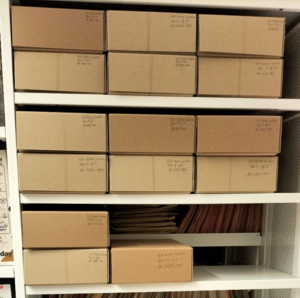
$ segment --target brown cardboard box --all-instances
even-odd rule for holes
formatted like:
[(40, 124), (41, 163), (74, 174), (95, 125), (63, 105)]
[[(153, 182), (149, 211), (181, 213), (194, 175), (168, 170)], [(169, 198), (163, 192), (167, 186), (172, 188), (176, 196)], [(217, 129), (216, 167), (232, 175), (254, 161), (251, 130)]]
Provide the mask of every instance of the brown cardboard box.
[(246, 156), (257, 155), (275, 155), (280, 152), (281, 144), (281, 138), (282, 116), (197, 116), (197, 155), (233, 155), (238, 156), (242, 155)]
[(141, 94), (145, 95), (149, 94), (156, 95), (180, 95), (191, 96), (196, 93), (196, 56), (174, 55), (142, 54), (123, 53), (108, 53), (108, 94)]
[(109, 151), (114, 154), (118, 153), (119, 154), (144, 154), (185, 155), (192, 155), (195, 151), (195, 116), (167, 115), (111, 114), (109, 116)]
[(16, 51), (14, 53), (15, 89), (20, 90), (52, 91), (65, 92), (90, 93), (97, 93), (101, 94), (105, 93), (105, 55), (87, 54), (54, 53), (38, 52), (22, 52)]
[(12, 6), (12, 42), (14, 47), (18, 49), (30, 49), (50, 51), (81, 52), (87, 52), (100, 53), (105, 50), (104, 35), (104, 11), (69, 9), (48, 8), (34, 7)]
[(147, 52), (164, 52), (187, 53), (196, 53), (196, 14), (174, 13), (151, 12), (133, 11), (107, 11), (107, 46), (109, 51), (124, 51)]
[(199, 15), (198, 26), (198, 55), (214, 55), (223, 56), (227, 55), (249, 57), (249, 56), (270, 57), (278, 58), (283, 56), (285, 32), (285, 18), (263, 17), (230, 16), (222, 15)]
[(280, 59), (257, 59), (235, 58), (214, 58), (198, 57), (198, 96), (224, 96), (247, 97), (281, 97), (282, 91), (282, 83), (283, 61)]
[(135, 283), (175, 282), (188, 282), (192, 280), (193, 268), (193, 249), (190, 247), (170, 239), (164, 239), (162, 240), (113, 240), (111, 244), (111, 282), (116, 284)]
[(110, 155), (109, 159), (110, 165), (110, 193), (190, 193), (193, 191), (194, 177), (194, 157), (190, 156), (142, 156)]
[(278, 157), (197, 157), (196, 193), (271, 193), (277, 191), (277, 181)]
[(18, 153), (18, 160), (19, 188), (20, 192), (29, 193), (105, 193), (107, 190), (107, 155), (103, 155), (67, 154), (46, 154)]
[(29, 250), (25, 249), (23, 253), (24, 261), (24, 279), (26, 285), (45, 285), (80, 284), (105, 284), (109, 282), (108, 271), (109, 254), (108, 249), (83, 249), (61, 250)]
[(17, 140), (17, 148), (21, 151), (58, 151), (81, 152), (94, 152), (103, 153), (107, 152), (107, 116), (103, 114), (66, 113), (42, 112), (28, 112), (18, 111), (16, 114)]
[(109, 227), (109, 219), (108, 212), (67, 212), (61, 211), (57, 212), (35, 211), (22, 211), (22, 224), (23, 246), (25, 248), (102, 248), (110, 246)]

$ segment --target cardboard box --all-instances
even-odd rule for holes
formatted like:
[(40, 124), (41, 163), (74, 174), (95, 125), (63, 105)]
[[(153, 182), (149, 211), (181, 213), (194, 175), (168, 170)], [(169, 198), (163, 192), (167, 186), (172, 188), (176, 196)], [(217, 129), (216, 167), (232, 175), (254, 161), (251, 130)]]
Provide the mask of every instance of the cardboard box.
[(107, 11), (107, 47), (109, 51), (125, 51), (148, 52), (196, 53), (196, 14), (174, 13), (151, 12), (135, 11)]
[(26, 52), (14, 51), (15, 90), (55, 91), (60, 92), (93, 93), (97, 93), (101, 94), (105, 93), (105, 55), (87, 54), (53, 53), (39, 52)]
[(24, 262), (24, 279), (26, 285), (47, 285), (80, 284), (105, 284), (109, 282), (108, 269), (109, 256), (108, 249), (83, 249), (61, 250), (29, 250), (25, 249), (23, 252)]
[(195, 116), (169, 115), (151, 115), (129, 114), (109, 114), (109, 152), (115, 154), (124, 154), (128, 153), (133, 154), (163, 154), (167, 155), (171, 154), (180, 155), (192, 155), (195, 151)]
[(107, 155), (63, 154), (46, 154), (18, 153), (19, 191), (25, 193), (105, 193), (107, 190)]
[(58, 151), (81, 152), (94, 152), (103, 153), (107, 152), (107, 116), (104, 114), (68, 113), (40, 112), (30, 112), (16, 111), (17, 143), (17, 149), (21, 151)]
[(135, 283), (150, 283), (173, 282), (188, 282), (192, 281), (193, 269), (193, 249), (190, 247), (170, 239), (164, 239), (160, 240), (113, 240), (111, 244), (111, 282), (116, 284)]
[(11, 226), (11, 207), (9, 194), (8, 183), (8, 170), (7, 165), (6, 150), (0, 150), (0, 266), (13, 265), (14, 261), (12, 241)]
[(180, 95), (191, 96), (196, 93), (196, 56), (175, 55), (141, 54), (125, 53), (108, 53), (108, 94), (125, 94), (158, 95)]
[(282, 116), (197, 116), (197, 155), (231, 155), (238, 156), (242, 155), (246, 156), (257, 155), (265, 155), (270, 156), (278, 154), (281, 148), (281, 140)]
[(235, 58), (214, 58), (198, 57), (198, 96), (223, 96), (246, 97), (281, 97), (282, 90), (283, 61), (280, 59), (257, 59)]
[(278, 157), (197, 157), (196, 193), (271, 193), (277, 190)]
[(255, 57), (271, 57), (276, 58), (283, 57), (285, 33), (285, 18), (236, 16), (216, 15), (199, 15), (198, 24), (198, 55), (232, 56)]
[(105, 49), (104, 34), (105, 30), (104, 25), (104, 11), (69, 9), (49, 8), (16, 6), (12, 6), (12, 41), (14, 49), (20, 49), (25, 50), (30, 49), (47, 51), (84, 52), (102, 53)]
[(25, 248), (102, 248), (110, 246), (109, 225), (109, 219), (108, 212), (68, 212), (61, 211), (57, 212), (35, 211), (22, 211), (22, 224), (23, 246)]
[(190, 193), (193, 191), (194, 177), (194, 157), (190, 156), (143, 156), (109, 155), (110, 169), (110, 193)]

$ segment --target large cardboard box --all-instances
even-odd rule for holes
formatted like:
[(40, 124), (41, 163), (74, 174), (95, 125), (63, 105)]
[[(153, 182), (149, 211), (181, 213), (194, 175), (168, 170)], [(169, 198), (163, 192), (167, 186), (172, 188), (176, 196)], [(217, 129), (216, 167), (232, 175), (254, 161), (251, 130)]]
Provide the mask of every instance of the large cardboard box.
[(271, 193), (277, 190), (278, 157), (197, 157), (196, 193)]
[(107, 116), (103, 114), (71, 113), (37, 112), (28, 112), (18, 111), (16, 113), (17, 143), (17, 149), (20, 151), (58, 151), (81, 152), (94, 152), (103, 153), (107, 152)]
[(23, 246), (25, 248), (102, 248), (110, 246), (109, 225), (109, 219), (108, 212), (79, 212), (55, 211), (51, 212), (41, 211), (22, 211), (22, 224)]
[(68, 9), (32, 7), (18, 6), (12, 6), (12, 42), (14, 48), (25, 50), (30, 49), (48, 51), (85, 52), (102, 53), (105, 49), (104, 39), (105, 35), (104, 20), (104, 11)]
[(170, 239), (165, 239), (161, 240), (113, 240), (111, 244), (111, 282), (115, 284), (136, 283), (148, 283), (171, 282), (189, 282), (192, 280), (193, 270), (193, 249), (190, 247)]
[(110, 165), (110, 193), (190, 193), (193, 191), (194, 179), (194, 156), (137, 156), (115, 155), (110, 155), (109, 159)]
[(222, 58), (200, 57), (198, 59), (198, 96), (223, 96), (246, 97), (281, 97), (282, 93), (283, 60), (279, 59), (257, 59), (235, 58)]
[(153, 95), (180, 95), (191, 96), (196, 93), (196, 56), (178, 55), (141, 54), (129, 53), (108, 53), (108, 94), (130, 94)]
[(26, 52), (14, 51), (15, 90), (22, 90), (50, 91), (65, 92), (88, 93), (97, 93), (101, 94), (105, 93), (105, 55), (87, 54), (61, 53), (31, 52)]
[(130, 114), (109, 114), (109, 149), (110, 153), (116, 154), (162, 154), (167, 155), (171, 154), (178, 155), (192, 155), (195, 151), (195, 116), (169, 115), (152, 115)]
[(29, 193), (105, 193), (107, 190), (107, 155), (65, 154), (46, 154), (18, 153), (18, 160), (19, 188), (20, 192)]
[(270, 156), (278, 154), (281, 148), (281, 140), (282, 116), (197, 116), (197, 155), (229, 155), (238, 156), (242, 155), (246, 156), (257, 155), (265, 155)]
[(232, 56), (255, 57), (271, 57), (278, 58), (283, 56), (284, 49), (285, 27), (285, 18), (263, 17), (234, 16), (222, 15), (199, 15), (198, 24), (198, 55)]
[(49, 285), (72, 284), (106, 284), (109, 280), (108, 270), (109, 266), (109, 254), (108, 249), (88, 249), (56, 250), (29, 250), (25, 249), (23, 252), (24, 262), (24, 280), (26, 285)]
[(174, 13), (151, 12), (133, 11), (107, 11), (107, 47), (108, 51), (124, 51), (147, 52), (164, 52), (187, 53), (196, 53), (196, 14)]

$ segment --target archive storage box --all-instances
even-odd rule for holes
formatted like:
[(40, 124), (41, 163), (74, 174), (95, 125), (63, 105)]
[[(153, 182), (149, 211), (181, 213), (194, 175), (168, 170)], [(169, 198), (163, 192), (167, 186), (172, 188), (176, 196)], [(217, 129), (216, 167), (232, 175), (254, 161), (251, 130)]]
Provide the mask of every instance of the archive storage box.
[(194, 179), (194, 156), (137, 156), (115, 155), (109, 155), (110, 173), (110, 193), (190, 193), (193, 191)]
[(193, 249), (186, 245), (180, 243), (174, 240), (169, 239), (167, 240), (113, 240), (111, 244), (111, 282), (116, 284), (135, 283), (147, 283), (170, 282), (189, 282), (192, 280), (193, 270)]
[(224, 58), (198, 57), (198, 96), (223, 96), (246, 97), (270, 97), (279, 98), (282, 94), (283, 61), (280, 59), (257, 59), (235, 58)]
[(54, 211), (50, 212), (42, 211), (22, 211), (22, 224), (23, 246), (25, 248), (103, 248), (108, 247), (110, 243), (109, 230), (109, 219), (108, 212), (86, 212)]
[(167, 115), (116, 114), (109, 114), (109, 151), (113, 154), (138, 154), (191, 155), (195, 152), (195, 116)]
[(125, 51), (148, 52), (196, 53), (196, 14), (174, 13), (151, 12), (135, 11), (107, 11), (107, 47), (108, 51)]
[(196, 193), (271, 193), (277, 190), (278, 157), (197, 157)]
[(60, 92), (93, 93), (101, 94), (105, 93), (105, 55), (92, 54), (58, 53), (34, 52), (28, 52), (14, 51), (14, 63), (15, 89), (19, 90), (51, 91)]
[(222, 15), (204, 15), (200, 14), (198, 17), (198, 55), (220, 56), (269, 57), (278, 58), (283, 56), (285, 32), (285, 18), (236, 16)]
[(107, 116), (103, 114), (69, 113), (39, 112), (30, 112), (16, 111), (17, 149), (20, 151), (49, 151), (86, 152), (94, 152), (103, 153), (107, 152)]
[(104, 23), (104, 11), (68, 9), (32, 7), (16, 6), (12, 6), (12, 44), (15, 49), (48, 51), (77, 52), (87, 52), (100, 53), (105, 50), (104, 34), (105, 30)]
[(42, 285), (85, 284), (106, 284), (109, 280), (109, 254), (108, 249), (76, 249), (54, 250), (30, 250), (26, 249), (23, 251), (24, 269), (24, 280), (26, 285)]
[(125, 53), (110, 53), (108, 55), (108, 94), (130, 94), (153, 95), (178, 95), (191, 96), (196, 93), (196, 56), (178, 55), (147, 54)]
[(107, 155), (83, 154), (45, 154), (23, 153), (18, 153), (18, 160), (19, 188), (20, 192), (35, 193), (105, 193), (107, 190)]
[(243, 156), (262, 155), (270, 156), (279, 154), (281, 146), (281, 138), (282, 116), (197, 116), (197, 155), (231, 155), (236, 156), (245, 155)]

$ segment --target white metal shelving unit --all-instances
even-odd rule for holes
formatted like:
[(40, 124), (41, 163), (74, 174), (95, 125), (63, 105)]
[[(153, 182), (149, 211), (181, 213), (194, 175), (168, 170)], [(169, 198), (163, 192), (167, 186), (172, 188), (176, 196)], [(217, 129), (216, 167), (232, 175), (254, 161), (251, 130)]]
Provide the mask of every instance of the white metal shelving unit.
[[(258, 111), (278, 114), (286, 111), (295, 112), (300, 112), (300, 99), (225, 98), (167, 97), (153, 97), (77, 94), (32, 93), (14, 92), (10, 21), (10, 0), (0, 0), (0, 23), (3, 42), (2, 46), (7, 142), (10, 196), (12, 206), (14, 255), (15, 261), (15, 277), (17, 298), (23, 298), (27, 295), (58, 294), (70, 293), (129, 292), (189, 291), (239, 289), (293, 289), (290, 296), (284, 296), (290, 298), (300, 297), (300, 197), (299, 193), (253, 194), (184, 195), (101, 195), (19, 194), (17, 165), (15, 123), (15, 109), (20, 105), (67, 106), (142, 108), (175, 109), (194, 109), (237, 110)], [(227, 246), (257, 246), (260, 251), (259, 258), (250, 266), (229, 266), (195, 267), (193, 282), (189, 283), (156, 284), (108, 285), (38, 286), (25, 286), (23, 271), (21, 222), (20, 218), (21, 204), (171, 204), (209, 204), (262, 203), (267, 204), (264, 221), (264, 236), (260, 238), (257, 234), (223, 235), (191, 235), (167, 235), (196, 246), (218, 246), (222, 244)], [(145, 5), (146, 10), (151, 5), (166, 5), (170, 11), (170, 6), (179, 6), (203, 8), (238, 9), (255, 11), (262, 15), (282, 14), (286, 12), (289, 20), (295, 20), (295, 14), (300, 20), (300, 0), (292, 0), (165, 0), (90, 0), (86, 2), (95, 2), (109, 4), (132, 4)], [(272, 217), (284, 218), (288, 222), (288, 211), (298, 208), (294, 231), (296, 235), (296, 240), (280, 244), (285, 247), (293, 245), (293, 271), (277, 265), (280, 260), (273, 266), (280, 268), (276, 270), (268, 268), (273, 264), (269, 256), (275, 248), (274, 243), (282, 236), (268, 233), (273, 227)], [(154, 235), (116, 235), (112, 237), (145, 237), (150, 238)], [(256, 296), (265, 298), (270, 297), (267, 291), (260, 291)], [(287, 206), (278, 212), (277, 204)], [(285, 222), (282, 227), (287, 230)], [(281, 231), (283, 235), (287, 231)], [(275, 298), (280, 296), (271, 296)]]

